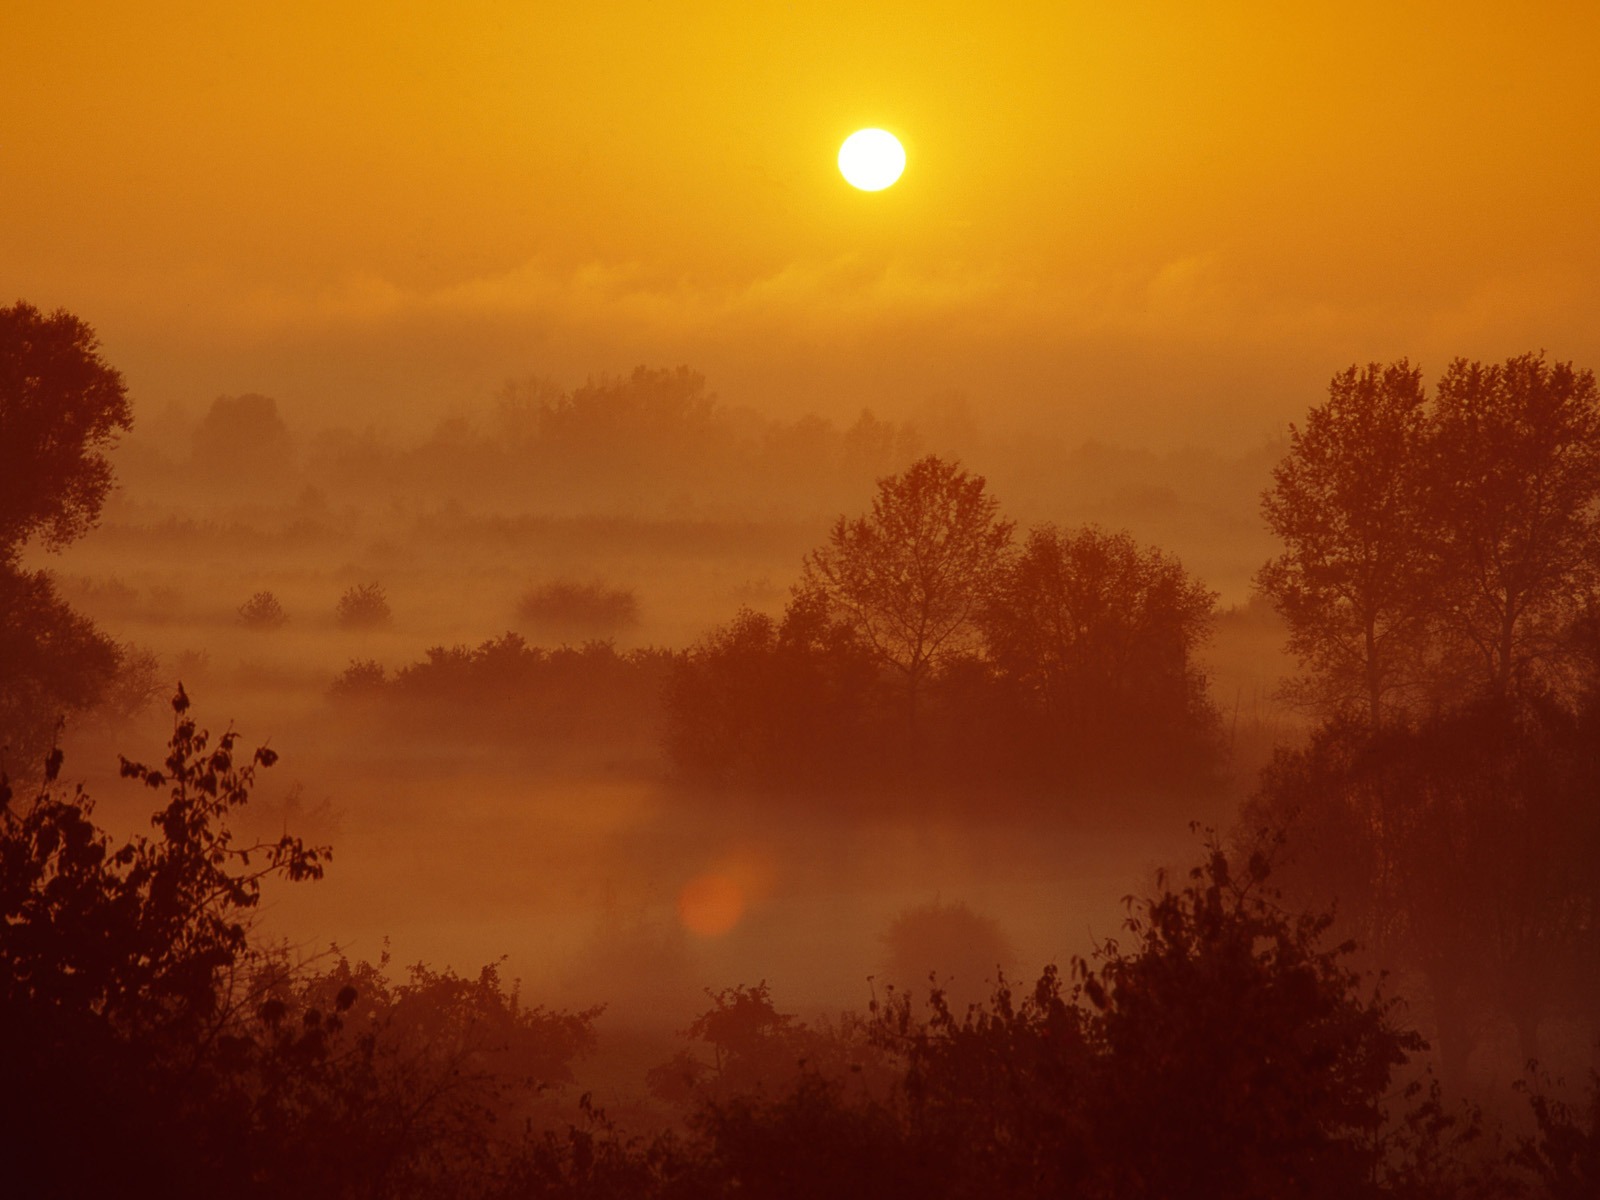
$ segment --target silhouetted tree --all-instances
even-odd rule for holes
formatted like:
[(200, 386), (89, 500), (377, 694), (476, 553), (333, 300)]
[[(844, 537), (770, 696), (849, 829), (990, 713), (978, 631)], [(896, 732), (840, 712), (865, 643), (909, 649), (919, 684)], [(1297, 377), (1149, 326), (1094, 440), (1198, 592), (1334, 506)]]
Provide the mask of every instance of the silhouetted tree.
[(1309, 681), (1319, 708), (1326, 714), (1356, 705), (1374, 729), (1404, 705), (1406, 692), (1418, 682), (1422, 652), (1434, 608), (1435, 548), (1428, 531), (1436, 525), (1423, 485), (1428, 428), (1421, 372), (1402, 360), (1389, 366), (1352, 367), (1332, 379), (1327, 403), (1310, 409), (1304, 429), (1291, 425), (1289, 453), (1273, 471), (1274, 485), (1263, 494), (1263, 509), (1269, 526), (1284, 542), (1286, 549), (1259, 572), (1258, 585), (1273, 601), (1289, 625), (1290, 649), (1313, 674)]
[(111, 485), (112, 470), (103, 452), (114, 445), (119, 432), (131, 429), (131, 414), (121, 374), (101, 360), (97, 336), (86, 323), (62, 309), (48, 315), (21, 301), (0, 311), (0, 566), (11, 566), (24, 541), (37, 534), (53, 550), (75, 540), (94, 526)]
[(985, 480), (962, 469), (959, 464), (928, 456), (898, 475), (880, 479), (870, 515), (854, 519), (838, 518), (827, 543), (807, 556), (802, 588), (815, 590), (904, 681), (908, 722), (915, 736), (919, 698), (929, 674), (951, 656), (978, 646), (981, 614), (1010, 546), (1013, 524), (998, 517), (998, 502), (986, 492)]
[(1167, 775), (1188, 778), (1205, 758), (1217, 722), (1194, 654), (1209, 636), (1216, 595), (1188, 575), (1176, 559), (1156, 549), (1140, 547), (1129, 535), (1088, 528), (1067, 532), (1048, 525), (1032, 530), (1022, 550), (1003, 570), (983, 619), (988, 656), (1000, 678), (1025, 699), (1018, 719), (1036, 730), (1021, 756), (1054, 775), (1093, 768), (1127, 778), (1154, 766)]
[(859, 784), (880, 778), (887, 757), (884, 693), (879, 662), (849, 626), (831, 616), (825, 597), (813, 590), (796, 593), (780, 622), (747, 609), (678, 658), (665, 689), (665, 749), (678, 775), (699, 783), (781, 786), (800, 784)]
[(553, 1100), (573, 1079), (573, 1063), (594, 1050), (596, 1008), (573, 1014), (523, 1004), (516, 984), (507, 988), (494, 964), (469, 977), (416, 964), (397, 981), (389, 976), (387, 952), (378, 963), (339, 961), (326, 971), (285, 970), (279, 979), (262, 972), (261, 1000), (235, 1048), (236, 1060), (223, 1095), (248, 1096), (252, 1117), (237, 1147), (257, 1178), (271, 1181), (273, 1194), (311, 1196), (371, 1195), (409, 1197), (484, 1195), (526, 1131), (556, 1126), (564, 1115)]
[(1600, 972), (1600, 813), (1592, 800), (1600, 786), (1600, 747), (1587, 723), (1546, 700), (1516, 701), (1488, 698), (1410, 729), (1392, 729), (1375, 738), (1352, 724), (1324, 729), (1305, 750), (1281, 753), (1246, 812), (1249, 824), (1286, 827), (1290, 846), (1281, 876), (1299, 904), (1338, 903), (1344, 928), (1368, 945), (1376, 962), (1415, 973), (1423, 981), (1447, 1083), (1460, 1085), (1470, 1052), (1495, 1021), (1510, 1021), (1524, 1059), (1538, 1056), (1541, 1025), (1556, 1016), (1591, 1023)]
[(377, 661), (356, 659), (332, 682), (331, 693), (345, 704), (344, 712), (407, 734), (499, 743), (499, 747), (536, 747), (547, 762), (551, 750), (604, 742), (639, 753), (653, 753), (659, 737), (663, 687), (675, 660), (670, 651), (647, 649), (619, 652), (607, 641), (549, 650), (530, 645), (515, 632), (472, 646), (430, 646), (422, 660), (389, 673)]
[(21, 301), (0, 311), (0, 665), (0, 761), (19, 771), (39, 761), (63, 718), (96, 705), (126, 666), (137, 666), (136, 655), (113, 642), (61, 600), (48, 573), (22, 571), (17, 562), (25, 542), (36, 536), (47, 549), (57, 550), (94, 527), (111, 486), (112, 470), (105, 453), (131, 425), (131, 413), (121, 375), (101, 359), (96, 335), (87, 324), (62, 309), (48, 316)]
[(1491, 366), (1459, 359), (1452, 363), (1437, 386), (1431, 462), (1433, 500), (1442, 515), (1443, 584), (1450, 599), (1441, 611), (1447, 628), (1466, 643), (1483, 687), (1497, 694), (1556, 676), (1566, 657), (1562, 636), (1581, 605), (1600, 585), (1600, 396), (1593, 373), (1528, 353)]
[(1257, 581), (1290, 623), (1290, 646), (1312, 673), (1307, 684), (1325, 715), (1357, 703), (1371, 728), (1405, 712), (1449, 705), (1480, 693), (1566, 685), (1570, 660), (1564, 634), (1600, 582), (1600, 396), (1592, 373), (1530, 354), (1489, 365), (1457, 359), (1440, 379), (1431, 411), (1425, 407), (1420, 374), (1405, 362), (1350, 370), (1334, 379), (1327, 405), (1312, 410), (1304, 431), (1291, 428), (1291, 447), (1262, 503), (1269, 524), (1286, 542), (1285, 552), (1264, 567)]
[(0, 769), (29, 773), (50, 748), (62, 718), (89, 709), (106, 695), (124, 661), (125, 651), (59, 597), (49, 573), (17, 571), (0, 564), (0, 682)]
[(193, 433), (193, 467), (212, 479), (225, 479), (236, 488), (241, 483), (257, 486), (285, 482), (294, 459), (294, 440), (272, 397), (256, 394), (217, 397)]

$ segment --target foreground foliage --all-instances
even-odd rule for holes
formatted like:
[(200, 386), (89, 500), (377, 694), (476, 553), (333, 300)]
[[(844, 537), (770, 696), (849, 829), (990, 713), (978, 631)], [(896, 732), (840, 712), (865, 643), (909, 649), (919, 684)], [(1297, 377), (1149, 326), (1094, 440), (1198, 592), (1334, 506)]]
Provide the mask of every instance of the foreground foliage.
[(124, 761), (123, 776), (166, 796), (149, 833), (119, 844), (95, 824), (90, 798), (60, 786), (58, 753), (30, 802), (0, 787), (0, 1137), (10, 1183), (32, 1196), (511, 1197), (1085, 1197), (1093, 1200), (1592, 1196), (1600, 1099), (1582, 1108), (1542, 1087), (1531, 1095), (1536, 1133), (1505, 1154), (1484, 1141), (1471, 1114), (1452, 1115), (1416, 1067), (1424, 1043), (1383, 993), (1350, 965), (1350, 944), (1328, 945), (1329, 915), (1292, 911), (1270, 887), (1272, 843), (1231, 858), (1214, 844), (1183, 883), (1130, 903), (1125, 937), (1018, 994), (1002, 980), (991, 1001), (958, 1013), (936, 989), (924, 1009), (892, 989), (863, 1015), (810, 1025), (778, 1010), (766, 983), (711, 993), (712, 1008), (685, 1030), (688, 1049), (649, 1074), (651, 1090), (680, 1115), (669, 1130), (629, 1134), (584, 1098), (574, 1120), (558, 1099), (595, 1043), (597, 1009), (565, 1014), (527, 1006), (491, 965), (474, 977), (418, 966), (398, 980), (380, 963), (295, 964), (251, 927), (266, 880), (315, 880), (329, 856), (291, 836), (249, 846), (234, 840), (228, 822), (276, 756), (265, 747), (245, 756), (232, 730), (214, 740), (194, 723), (180, 688), (169, 754), (159, 767)]
[(292, 964), (252, 931), (265, 881), (319, 879), (329, 852), (292, 836), (253, 845), (236, 842), (228, 823), (277, 756), (265, 747), (245, 756), (233, 730), (213, 739), (196, 725), (180, 688), (168, 756), (158, 768), (123, 760), (122, 775), (167, 796), (151, 820), (153, 832), (118, 844), (95, 824), (93, 800), (58, 783), (61, 755), (52, 753), (41, 788), (22, 803), (0, 776), (0, 1141), (8, 1183), (29, 1196), (438, 1195), (458, 1174), (482, 1174), (500, 1123), (540, 1116), (540, 1091), (572, 1080), (571, 1061), (592, 1049), (594, 1013), (556, 1014), (524, 1006), (489, 967), (474, 980), (417, 967), (403, 983), (390, 983), (383, 966), (342, 961), (326, 972)]

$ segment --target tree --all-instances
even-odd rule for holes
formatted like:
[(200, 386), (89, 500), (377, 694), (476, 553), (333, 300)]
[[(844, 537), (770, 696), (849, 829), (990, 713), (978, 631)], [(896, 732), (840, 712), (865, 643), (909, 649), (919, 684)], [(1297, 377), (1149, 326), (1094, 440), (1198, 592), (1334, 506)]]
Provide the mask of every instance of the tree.
[(1472, 1049), (1497, 1022), (1514, 1028), (1522, 1060), (1539, 1056), (1541, 1027), (1554, 1017), (1592, 1024), (1600, 972), (1600, 821), (1593, 799), (1600, 786), (1600, 745), (1593, 725), (1545, 699), (1485, 698), (1406, 728), (1389, 728), (1376, 735), (1349, 722), (1323, 728), (1302, 751), (1281, 752), (1246, 811), (1251, 824), (1284, 828), (1290, 837), (1280, 876), (1300, 905), (1338, 904), (1342, 929), (1365, 944), (1376, 962), (1421, 982), (1447, 1084), (1461, 1083)]
[(131, 429), (131, 414), (121, 374), (101, 360), (97, 336), (86, 323), (62, 309), (47, 316), (22, 301), (0, 311), (0, 565), (13, 565), (24, 541), (37, 534), (51, 550), (65, 545), (94, 527), (111, 484), (112, 467), (102, 452), (114, 445), (119, 432)]
[(1195, 665), (1194, 654), (1209, 635), (1216, 595), (1186, 573), (1178, 560), (1154, 548), (1141, 548), (1127, 533), (1107, 533), (1092, 527), (1067, 532), (1048, 525), (1032, 530), (1023, 549), (1006, 567), (983, 620), (989, 657), (1002, 678), (1025, 696), (1027, 710), (1037, 717), (1042, 743), (1034, 755), (1052, 748), (1080, 761), (1085, 754), (1124, 769), (1133, 762), (1173, 764), (1193, 761), (1216, 722), (1206, 695), (1204, 675)]
[(986, 480), (935, 456), (922, 458), (901, 474), (880, 479), (870, 515), (854, 519), (838, 518), (827, 543), (807, 556), (801, 588), (816, 588), (883, 661), (903, 677), (908, 725), (915, 739), (919, 696), (931, 672), (947, 659), (979, 644), (981, 613), (998, 576), (1011, 540), (1013, 524), (998, 517), (998, 502), (986, 492)]
[(94, 527), (111, 484), (112, 470), (104, 452), (132, 422), (121, 374), (102, 361), (93, 329), (62, 309), (48, 316), (22, 301), (0, 311), (0, 665), (0, 762), (9, 751), (11, 764), (38, 762), (64, 716), (94, 706), (129, 660), (129, 655), (60, 599), (48, 574), (21, 570), (19, 560), (24, 543), (36, 535), (48, 549), (57, 550)]
[(830, 616), (825, 598), (811, 590), (794, 595), (781, 622), (746, 609), (677, 658), (664, 693), (664, 746), (678, 776), (693, 782), (747, 787), (826, 786), (831, 793), (880, 777), (885, 706), (880, 666), (850, 628)]
[(1289, 647), (1311, 671), (1314, 701), (1325, 713), (1358, 706), (1373, 729), (1405, 706), (1406, 692), (1418, 682), (1420, 658), (1429, 626), (1434, 568), (1421, 467), (1428, 440), (1421, 372), (1402, 360), (1387, 366), (1352, 367), (1331, 379), (1328, 402), (1311, 410), (1303, 430), (1291, 425), (1289, 453), (1273, 471), (1273, 486), (1263, 494), (1263, 510), (1270, 528), (1286, 543), (1284, 552), (1264, 566), (1256, 580), (1289, 623)]
[(1446, 626), (1465, 643), (1478, 665), (1483, 686), (1498, 694), (1559, 674), (1565, 654), (1561, 639), (1582, 602), (1600, 586), (1600, 396), (1593, 373), (1527, 353), (1492, 366), (1455, 359), (1437, 385), (1433, 440), (1433, 492), (1441, 513), (1444, 584), (1450, 600), (1442, 609)]
[(194, 431), (192, 445), (192, 468), (213, 480), (224, 481), (233, 489), (285, 483), (293, 462), (295, 449), (291, 432), (278, 412), (276, 400), (260, 394), (247, 394), (238, 396), (218, 396)]
[(91, 708), (105, 695), (128, 658), (128, 653), (60, 598), (47, 572), (15, 571), (0, 563), (0, 713), (0, 768), (21, 775), (42, 761), (58, 731), (61, 718)]

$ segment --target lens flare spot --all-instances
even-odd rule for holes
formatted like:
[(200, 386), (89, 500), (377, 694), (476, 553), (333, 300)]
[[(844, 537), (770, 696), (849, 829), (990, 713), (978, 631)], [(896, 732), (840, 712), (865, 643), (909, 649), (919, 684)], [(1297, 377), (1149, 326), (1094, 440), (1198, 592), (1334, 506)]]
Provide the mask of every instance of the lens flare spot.
[(745, 898), (743, 890), (736, 881), (721, 873), (705, 873), (689, 881), (679, 893), (677, 906), (680, 920), (688, 931), (702, 937), (717, 937), (729, 932), (744, 914)]

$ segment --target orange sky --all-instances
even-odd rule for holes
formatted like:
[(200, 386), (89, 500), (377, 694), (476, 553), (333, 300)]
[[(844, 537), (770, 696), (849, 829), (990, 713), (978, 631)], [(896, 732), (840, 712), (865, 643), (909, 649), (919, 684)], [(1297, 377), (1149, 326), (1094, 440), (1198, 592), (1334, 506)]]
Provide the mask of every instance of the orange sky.
[[(1306, 408), (1349, 361), (1410, 355), (1434, 374), (1450, 355), (1501, 356), (1533, 347), (1600, 367), (1600, 83), (1600, 5), (1014, 3), (994, 15), (971, 3), (383, 3), (239, 5), (11, 0), (0, 9), (0, 69), (10, 100), (0, 139), (0, 297), (68, 307), (94, 324), (143, 405), (198, 404), (221, 392), (266, 391), (308, 419), (419, 423), (485, 398), (509, 375), (549, 374), (564, 382), (641, 363), (696, 365), (726, 399), (779, 411), (900, 411), (931, 394), (961, 391), (1003, 420), (1136, 443), (1257, 441)], [(876, 196), (850, 190), (832, 164), (839, 140), (864, 124), (900, 133), (911, 157), (902, 183)]]

